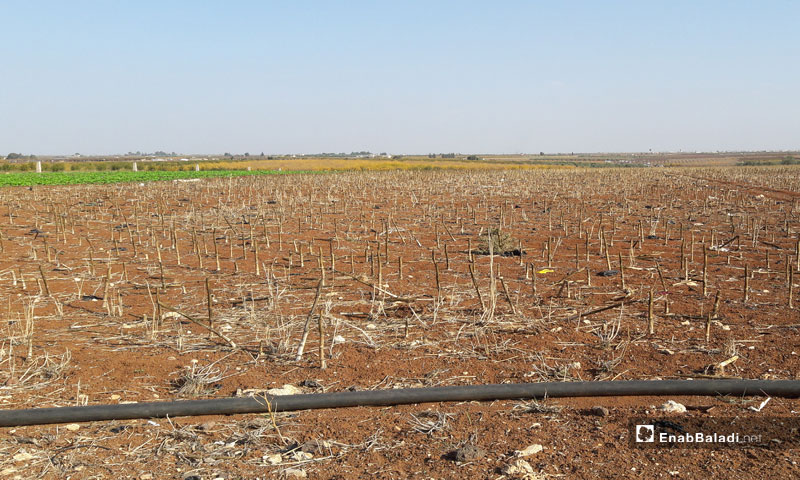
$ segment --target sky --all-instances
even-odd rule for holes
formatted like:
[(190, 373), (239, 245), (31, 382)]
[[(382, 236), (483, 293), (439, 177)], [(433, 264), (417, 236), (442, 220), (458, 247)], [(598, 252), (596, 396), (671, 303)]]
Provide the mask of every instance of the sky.
[(454, 152), (484, 154), (491, 153), (771, 150), (800, 150), (800, 2), (790, 1), (436, 1), (94, 1), (0, 0), (0, 154), (105, 154), (160, 150), (187, 153), (300, 153), (368, 151), (402, 154)]

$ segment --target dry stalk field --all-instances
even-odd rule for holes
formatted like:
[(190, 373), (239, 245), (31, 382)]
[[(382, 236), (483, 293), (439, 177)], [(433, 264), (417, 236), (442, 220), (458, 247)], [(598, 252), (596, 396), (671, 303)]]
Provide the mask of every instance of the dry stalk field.
[[(254, 176), (136, 184), (0, 188), (0, 409), (245, 396), (277, 388), (290, 393), (548, 381), (715, 378), (798, 379), (800, 319), (797, 312), (800, 263), (800, 168), (780, 167), (346, 172), (322, 175)], [(762, 448), (655, 452), (629, 448), (627, 418), (655, 410), (665, 397), (445, 403), (310, 411), (261, 415), (187, 417), (9, 428), (0, 429), (0, 475), (9, 478), (532, 478), (589, 478), (618, 476), (692, 478), (736, 470), (788, 478), (799, 475), (797, 451)], [(776, 398), (757, 413), (762, 398), (682, 397), (690, 416), (797, 416), (799, 401)], [(544, 448), (526, 458), (531, 471), (509, 468), (532, 443)]]

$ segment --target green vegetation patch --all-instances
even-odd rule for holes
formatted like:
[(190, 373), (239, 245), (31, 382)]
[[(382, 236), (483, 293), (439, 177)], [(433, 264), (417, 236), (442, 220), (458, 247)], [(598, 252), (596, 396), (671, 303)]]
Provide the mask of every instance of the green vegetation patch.
[(0, 174), (0, 187), (6, 186), (58, 185), (81, 184), (99, 184), (131, 182), (167, 181), (177, 179), (184, 179), (257, 175), (291, 174), (302, 173), (314, 173), (302, 171), (285, 171), (263, 170), (250, 171), (236, 170), (221, 170), (217, 171), (97, 171), (75, 172), (45, 172), (41, 173), (29, 172), (15, 172)]

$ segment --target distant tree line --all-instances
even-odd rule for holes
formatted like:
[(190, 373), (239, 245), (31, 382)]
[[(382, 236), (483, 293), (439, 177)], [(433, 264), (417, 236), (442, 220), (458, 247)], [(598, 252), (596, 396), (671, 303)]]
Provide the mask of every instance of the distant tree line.
[(5, 159), (10, 160), (20, 160), (27, 159), (32, 160), (37, 158), (36, 155), (29, 155), (27, 156), (20, 153), (16, 153), (12, 152), (5, 157)]
[(800, 158), (791, 155), (787, 155), (779, 161), (771, 159), (750, 159), (741, 161), (736, 165), (745, 166), (755, 166), (774, 165), (778, 164), (783, 165), (795, 165), (800, 164)]

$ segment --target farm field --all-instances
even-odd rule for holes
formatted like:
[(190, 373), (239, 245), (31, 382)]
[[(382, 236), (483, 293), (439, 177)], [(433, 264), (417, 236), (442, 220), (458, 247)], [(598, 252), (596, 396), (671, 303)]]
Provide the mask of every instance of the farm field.
[(211, 171), (118, 171), (111, 172), (99, 171), (73, 172), (48, 172), (44, 173), (26, 172), (19, 172), (0, 174), (0, 187), (13, 186), (56, 185), (101, 184), (132, 182), (141, 182), (194, 179), (237, 176), (278, 174), (278, 171), (262, 170), (258, 171), (236, 170), (215, 170)]
[[(232, 157), (195, 156), (178, 160), (174, 157), (154, 159), (150, 157), (55, 157), (49, 156), (10, 161), (0, 163), (0, 185), (20, 185), (30, 182), (37, 184), (66, 184), (128, 181), (216, 176), (241, 175), (250, 168), (255, 175), (260, 171), (326, 172), (355, 171), (433, 170), (523, 170), (583, 168), (636, 168), (656, 166), (681, 167), (704, 167), (794, 165), (800, 163), (797, 152), (770, 152), (619, 154), (612, 153), (539, 155), (524, 154), (483, 156), (460, 154), (434, 155), (370, 156), (358, 155), (354, 152), (352, 156), (344, 155), (333, 157), (324, 154), (314, 155), (263, 157), (240, 156)], [(35, 176), (34, 172), (38, 160), (46, 175)], [(140, 173), (131, 172), (134, 161), (138, 164)], [(190, 173), (196, 166), (201, 170), (197, 175)]]
[[(800, 268), (800, 167), (755, 167), (635, 169), (434, 170), (243, 176), (176, 182), (12, 186), (0, 189), (0, 317), (5, 334), (0, 350), (0, 408), (7, 409), (243, 396), (277, 388), (304, 393), (547, 381), (715, 378), (798, 379), (800, 317), (795, 296)], [(696, 478), (729, 472), (790, 478), (800, 475), (797, 450), (763, 447), (711, 450), (639, 449), (629, 445), (629, 418), (652, 413), (670, 398), (690, 408), (683, 416), (796, 417), (800, 401), (774, 398), (759, 412), (763, 398), (693, 397), (622, 397), (444, 403), (244, 415), (115, 421), (0, 429), (0, 475), (9, 478), (436, 478)], [(511, 471), (517, 452), (537, 443), (543, 450), (525, 457), (532, 471)], [(481, 454), (457, 459), (452, 452), (473, 444)]]

